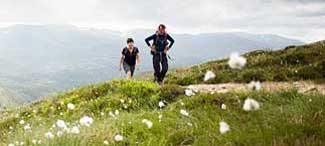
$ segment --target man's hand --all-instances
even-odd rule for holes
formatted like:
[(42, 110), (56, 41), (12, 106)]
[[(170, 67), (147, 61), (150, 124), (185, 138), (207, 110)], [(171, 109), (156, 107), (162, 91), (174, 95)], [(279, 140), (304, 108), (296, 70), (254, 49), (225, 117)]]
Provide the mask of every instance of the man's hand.
[(137, 71), (141, 70), (140, 69), (139, 65), (136, 66)]
[(156, 52), (155, 47), (154, 46), (150, 46), (150, 48), (152, 52)]
[(120, 65), (119, 67), (119, 71), (122, 71), (122, 67)]
[(166, 55), (169, 49), (170, 49), (169, 46), (166, 46), (165, 50), (164, 48), (164, 52)]

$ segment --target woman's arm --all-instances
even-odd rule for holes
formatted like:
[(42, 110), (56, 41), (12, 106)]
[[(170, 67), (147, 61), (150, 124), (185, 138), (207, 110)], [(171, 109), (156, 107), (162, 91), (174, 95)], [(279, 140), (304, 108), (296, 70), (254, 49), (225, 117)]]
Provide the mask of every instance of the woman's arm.
[(124, 63), (124, 59), (125, 57), (126, 56), (122, 55), (119, 63), (119, 71), (123, 70), (122, 69), (122, 64)]
[(138, 71), (140, 68), (140, 57), (139, 53), (137, 53), (136, 60), (136, 67)]

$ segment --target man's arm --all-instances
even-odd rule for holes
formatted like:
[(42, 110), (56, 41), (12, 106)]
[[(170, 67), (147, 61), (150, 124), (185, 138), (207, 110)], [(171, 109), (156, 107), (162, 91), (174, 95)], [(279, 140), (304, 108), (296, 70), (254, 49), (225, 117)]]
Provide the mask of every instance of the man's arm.
[(120, 59), (119, 65), (119, 69), (121, 72), (122, 68), (122, 64), (124, 63), (124, 60), (125, 56), (123, 54)]
[(151, 46), (150, 41), (154, 39), (155, 38), (155, 34), (153, 35), (152, 35), (145, 39), (146, 44), (150, 47)]
[(173, 45), (175, 41), (168, 33), (167, 35), (167, 39), (170, 43), (168, 47), (169, 48), (171, 48)]

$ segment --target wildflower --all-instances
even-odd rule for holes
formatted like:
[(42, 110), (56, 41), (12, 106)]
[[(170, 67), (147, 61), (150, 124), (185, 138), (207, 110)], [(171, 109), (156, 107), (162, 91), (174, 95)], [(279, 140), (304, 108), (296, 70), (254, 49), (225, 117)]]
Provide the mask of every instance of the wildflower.
[(248, 88), (251, 90), (254, 90), (259, 91), (261, 88), (261, 83), (258, 81), (252, 81), (248, 84)]
[(103, 112), (99, 113), (102, 115), (100, 116), (105, 116), (105, 113)]
[(81, 125), (89, 127), (93, 122), (93, 118), (86, 116), (85, 116), (81, 118), (79, 122), (80, 122)]
[(211, 71), (207, 71), (204, 77), (204, 81), (207, 81), (212, 79), (216, 77), (216, 75)]
[(117, 110), (115, 110), (115, 115), (118, 116), (119, 115), (119, 111)]
[(260, 107), (259, 103), (255, 100), (250, 98), (247, 98), (244, 102), (243, 108), (245, 111), (258, 110)]
[(9, 146), (15, 146), (15, 145), (11, 143), (9, 144), (7, 145)]
[(123, 136), (119, 135), (117, 135), (113, 138), (115, 138), (115, 141), (123, 141)]
[(20, 120), (19, 123), (20, 124), (22, 125), (26, 123), (25, 122), (24, 120)]
[(109, 142), (106, 140), (104, 140), (103, 144), (105, 145), (109, 145)]
[(46, 134), (45, 132), (45, 137), (49, 139), (53, 139), (54, 137), (53, 133), (51, 132), (47, 132)]
[(73, 129), (70, 130), (70, 133), (75, 134), (79, 134), (80, 132), (80, 131), (79, 127), (75, 126), (71, 128)]
[(179, 103), (183, 106), (185, 105), (183, 102)]
[(223, 122), (223, 121), (219, 123), (220, 127), (219, 130), (221, 134), (223, 134), (227, 133), (230, 129), (229, 125), (225, 122)]
[(247, 61), (246, 58), (245, 58), (241, 56), (237, 53), (232, 53), (228, 62), (228, 65), (233, 69), (242, 69), (245, 65)]
[(33, 139), (32, 142), (32, 144), (36, 145), (37, 144), (37, 140)]
[(25, 132), (26, 131), (31, 130), (30, 124), (26, 124), (24, 127)]
[(162, 101), (161, 100), (158, 104), (159, 108), (161, 108), (165, 106), (165, 103)]
[(75, 109), (75, 105), (71, 103), (68, 103), (67, 106), (69, 110), (74, 110)]
[(186, 124), (191, 127), (193, 126), (193, 124), (189, 122)]
[(126, 101), (124, 99), (120, 99), (120, 102), (123, 103)]
[(181, 108), (180, 113), (185, 116), (189, 116), (189, 114), (186, 110), (182, 109)]
[(66, 124), (63, 120), (57, 120), (56, 125), (58, 127), (63, 129), (67, 129), (67, 125)]
[(143, 118), (142, 123), (145, 123), (149, 129), (152, 128), (153, 124), (150, 120), (144, 119)]
[(109, 112), (109, 115), (114, 118), (116, 118), (114, 113), (113, 115), (113, 112)]
[(227, 105), (223, 104), (221, 105), (221, 109), (226, 110), (226, 106)]
[(62, 131), (57, 131), (57, 135), (58, 137), (62, 137), (63, 133)]

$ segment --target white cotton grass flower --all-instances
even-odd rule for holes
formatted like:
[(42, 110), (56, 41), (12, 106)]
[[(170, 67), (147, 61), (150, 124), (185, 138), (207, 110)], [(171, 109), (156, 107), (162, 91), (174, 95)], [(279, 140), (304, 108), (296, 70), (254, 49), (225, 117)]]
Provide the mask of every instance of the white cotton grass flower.
[(15, 145), (11, 143), (9, 144), (7, 145), (9, 146), (15, 146)]
[(115, 116), (119, 116), (119, 110), (115, 110)]
[(103, 112), (100, 113), (101, 116), (105, 116), (105, 113)]
[(25, 123), (25, 121), (24, 120), (20, 120), (19, 123), (20, 125), (24, 125)]
[(163, 101), (159, 101), (158, 105), (160, 109), (161, 108), (165, 106), (165, 104)]
[(161, 114), (158, 116), (159, 122), (161, 122), (163, 117)]
[(109, 145), (109, 142), (106, 140), (104, 140), (103, 144), (105, 145)]
[(142, 123), (146, 124), (149, 129), (152, 128), (153, 124), (150, 120), (144, 119), (143, 118)]
[(69, 110), (74, 110), (75, 109), (75, 105), (71, 103), (69, 103), (68, 102), (67, 107)]
[(243, 110), (248, 111), (254, 110), (258, 110), (260, 107), (259, 103), (255, 100), (250, 98), (248, 98), (244, 101)]
[(250, 90), (254, 90), (259, 91), (261, 89), (261, 85), (260, 81), (252, 81), (247, 85)]
[(216, 77), (215, 73), (211, 71), (207, 71), (204, 77), (204, 81), (207, 81), (212, 79)]
[(181, 108), (180, 113), (185, 116), (189, 116), (189, 114), (186, 110), (182, 109)]
[(224, 104), (222, 104), (221, 107), (221, 109), (226, 110), (227, 108), (228, 107)]
[(223, 134), (227, 133), (230, 129), (230, 126), (225, 122), (223, 121), (219, 123), (219, 127), (220, 125), (219, 130), (222, 135)]
[(57, 137), (59, 137), (59, 138), (63, 136), (63, 131), (57, 131), (57, 135), (56, 133)]
[(115, 141), (120, 142), (118, 141), (123, 141), (123, 136), (118, 134), (119, 135), (117, 135), (114, 137)]
[(79, 134), (80, 132), (80, 130), (78, 126), (75, 126), (71, 128), (69, 132), (70, 133), (75, 134)]
[(124, 99), (120, 99), (120, 102), (123, 103), (126, 101)]
[(113, 112), (109, 112), (109, 115), (114, 118), (116, 118), (115, 114)]
[(79, 123), (83, 126), (85, 126), (90, 127), (93, 122), (93, 118), (92, 118), (88, 116), (86, 116), (82, 117), (79, 121)]
[(53, 139), (55, 137), (53, 133), (51, 132), (47, 132), (46, 134), (45, 132), (45, 137), (48, 139)]
[(30, 124), (26, 124), (24, 127), (24, 130), (27, 131), (31, 130), (31, 128)]
[(67, 129), (68, 128), (65, 122), (64, 121), (59, 119), (58, 121), (57, 119), (56, 126), (63, 129)]
[(243, 57), (238, 54), (240, 53), (232, 53), (230, 56), (230, 58), (228, 62), (228, 65), (233, 69), (242, 69), (245, 65), (247, 61), (246, 58)]

